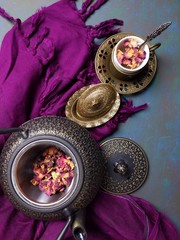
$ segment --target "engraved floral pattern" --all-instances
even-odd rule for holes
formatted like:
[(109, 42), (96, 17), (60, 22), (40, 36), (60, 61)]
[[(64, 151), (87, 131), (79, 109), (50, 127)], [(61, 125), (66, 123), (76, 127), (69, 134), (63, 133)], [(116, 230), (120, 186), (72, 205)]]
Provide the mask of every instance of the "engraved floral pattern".
[[(103, 180), (102, 187), (105, 190), (117, 194), (126, 194), (131, 193), (138, 189), (142, 185), (145, 180), (147, 176), (148, 170), (148, 162), (146, 154), (140, 146), (132, 140), (124, 138), (116, 138), (104, 142), (101, 146), (103, 156), (105, 160), (105, 176)], [(114, 173), (112, 169), (114, 160), (119, 160), (116, 158), (124, 158), (127, 165), (129, 169), (129, 173), (126, 175), (117, 175), (117, 173)]]
[(66, 118), (60, 117), (42, 117), (33, 119), (19, 126), (23, 129), (29, 129), (29, 135), (27, 140), (23, 139), (18, 133), (13, 133), (9, 138), (5, 144), (1, 154), (0, 160), (0, 164), (1, 184), (8, 197), (15, 207), (29, 216), (38, 219), (50, 220), (55, 219), (59, 219), (64, 217), (63, 209), (59, 205), (59, 209), (54, 210), (50, 211), (46, 211), (36, 208), (20, 201), (18, 194), (14, 189), (11, 182), (10, 174), (10, 170), (13, 159), (15, 152), (21, 149), (22, 145), (26, 144), (26, 141), (33, 141), (33, 138), (39, 136), (40, 138), (45, 135), (48, 136), (59, 136), (59, 142), (62, 139), (70, 143), (77, 152), (82, 160), (83, 170), (83, 184), (75, 199), (73, 200), (69, 199), (68, 201), (71, 202), (68, 206), (68, 211), (71, 212), (87, 206), (94, 198), (98, 192), (103, 175), (103, 170), (102, 157), (101, 152), (94, 139), (91, 138), (87, 130), (79, 125)]

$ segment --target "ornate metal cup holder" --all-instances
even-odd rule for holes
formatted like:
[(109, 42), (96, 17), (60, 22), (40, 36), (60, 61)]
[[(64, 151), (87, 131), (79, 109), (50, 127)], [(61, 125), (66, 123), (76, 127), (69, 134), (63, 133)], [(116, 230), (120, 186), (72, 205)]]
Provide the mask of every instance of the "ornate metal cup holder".
[(154, 50), (150, 51), (150, 57), (145, 69), (140, 73), (134, 76), (126, 76), (122, 74), (118, 71), (115, 68), (112, 63), (111, 58), (112, 51), (117, 42), (124, 37), (130, 35), (132, 35), (132, 33), (126, 33), (122, 32), (124, 33), (120, 33), (113, 35), (104, 41), (100, 46), (96, 54), (95, 61), (95, 67), (97, 75), (100, 81), (104, 83), (108, 83), (113, 85), (119, 94), (130, 94), (138, 92), (142, 90), (148, 86), (150, 84), (154, 77), (156, 72), (157, 66), (157, 59)]

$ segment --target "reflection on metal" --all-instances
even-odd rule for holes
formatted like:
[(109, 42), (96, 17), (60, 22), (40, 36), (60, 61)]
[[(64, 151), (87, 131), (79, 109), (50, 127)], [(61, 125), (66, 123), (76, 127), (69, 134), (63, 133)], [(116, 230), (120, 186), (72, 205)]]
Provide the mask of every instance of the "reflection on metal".
[(75, 240), (86, 240), (87, 238), (87, 233), (85, 227), (85, 216), (86, 210), (84, 209), (80, 209), (82, 210), (77, 211), (74, 216), (74, 220), (72, 226), (72, 233), (74, 237)]
[(126, 161), (121, 161), (123, 162), (115, 162), (114, 165), (114, 171), (117, 173), (124, 175), (128, 173), (128, 165), (124, 162)]

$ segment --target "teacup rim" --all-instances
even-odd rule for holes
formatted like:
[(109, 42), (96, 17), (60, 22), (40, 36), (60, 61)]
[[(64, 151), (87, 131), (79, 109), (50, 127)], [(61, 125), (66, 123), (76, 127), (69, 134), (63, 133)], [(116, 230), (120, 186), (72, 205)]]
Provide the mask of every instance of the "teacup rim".
[(143, 63), (141, 63), (138, 67), (133, 69), (129, 69), (125, 67), (122, 66), (118, 61), (116, 55), (117, 50), (120, 44), (127, 39), (131, 39), (134, 38), (140, 40), (140, 44), (144, 42), (144, 39), (138, 36), (131, 34), (133, 35), (126, 36), (120, 39), (115, 46), (113, 50), (113, 54), (112, 55), (114, 60), (113, 63), (114, 65), (118, 65), (116, 67), (118, 71), (118, 68), (120, 68), (119, 71), (123, 70), (128, 73), (135, 73), (143, 69), (146, 65), (149, 60), (150, 52), (148, 44), (145, 44), (144, 48), (146, 52), (146, 57), (143, 61)]

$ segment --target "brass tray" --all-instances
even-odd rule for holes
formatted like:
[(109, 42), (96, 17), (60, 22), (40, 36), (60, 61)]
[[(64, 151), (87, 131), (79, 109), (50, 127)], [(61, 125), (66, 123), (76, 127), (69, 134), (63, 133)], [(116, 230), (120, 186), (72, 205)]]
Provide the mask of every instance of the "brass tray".
[(84, 127), (89, 128), (95, 127), (103, 124), (110, 120), (117, 112), (120, 106), (120, 98), (119, 94), (111, 84), (101, 83), (99, 84), (92, 84), (88, 86), (83, 87), (72, 95), (67, 102), (65, 111), (66, 117), (76, 122), (80, 125)]
[[(95, 67), (96, 73), (100, 81), (104, 83), (108, 83), (113, 85), (117, 91), (121, 94), (132, 94), (140, 91), (147, 87), (150, 84), (154, 77), (156, 72), (157, 66), (157, 59), (155, 54), (153, 50), (150, 53), (150, 57), (146, 67), (142, 72), (135, 76), (126, 77), (117, 71), (113, 65), (111, 59), (111, 54), (114, 47), (118, 41), (124, 37), (132, 34), (133, 33), (128, 33), (122, 32), (124, 33), (120, 33), (113, 35), (105, 40), (100, 46), (96, 54), (95, 61)], [(140, 37), (137, 35), (133, 34), (134, 35)]]
[(148, 160), (146, 155), (143, 149), (135, 142), (130, 139), (126, 138), (114, 138), (105, 141), (100, 145), (105, 163), (105, 172), (103, 181), (101, 185), (101, 188), (106, 191), (118, 195), (129, 194), (135, 191), (140, 188), (145, 181), (147, 177), (148, 171)]

